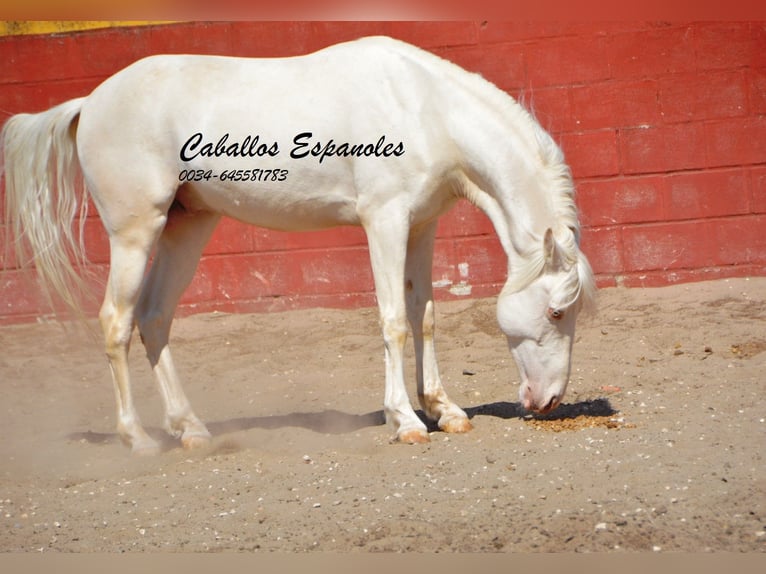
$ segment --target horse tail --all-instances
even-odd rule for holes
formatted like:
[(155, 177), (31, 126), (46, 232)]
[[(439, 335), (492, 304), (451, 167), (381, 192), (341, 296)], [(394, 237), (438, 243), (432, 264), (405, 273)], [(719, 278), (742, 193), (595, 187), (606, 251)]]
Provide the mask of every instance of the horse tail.
[[(4, 125), (0, 134), (0, 174), (5, 176), (5, 214), (8, 243), (13, 243), (18, 268), (24, 268), (34, 263), (44, 293), (53, 308), (54, 293), (81, 317), (80, 297), (85, 291), (81, 270), (86, 262), (83, 235), (83, 229), (88, 203), (85, 197), (75, 140), (78, 119), (85, 98), (78, 98), (61, 104), (41, 113), (13, 115)], [(74, 232), (73, 223), (79, 212), (79, 233)]]

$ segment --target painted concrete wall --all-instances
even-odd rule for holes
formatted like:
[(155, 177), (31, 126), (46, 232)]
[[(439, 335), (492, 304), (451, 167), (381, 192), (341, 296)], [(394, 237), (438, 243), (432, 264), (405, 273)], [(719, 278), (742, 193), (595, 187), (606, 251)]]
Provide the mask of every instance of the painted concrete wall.
[[(13, 113), (39, 111), (70, 98), (86, 95), (102, 80), (137, 59), (148, 54), (189, 52), (246, 56), (300, 55), (343, 40), (383, 33), (409, 41), (485, 76), (528, 106), (562, 146), (575, 176), (584, 231), (583, 246), (602, 285), (650, 286), (766, 272), (766, 26), (763, 22), (675, 23), (620, 22), (614, 24), (477, 22), (198, 22), (101, 27), (97, 22), (78, 32), (6, 27), (0, 31), (0, 123)], [(301, 234), (280, 233), (224, 221), (217, 231), (182, 302), (183, 310), (269, 310), (313, 306), (351, 306), (375, 303), (364, 234), (355, 227)], [(434, 268), (437, 298), (495, 295), (505, 278), (505, 258), (486, 216), (463, 202), (440, 222)], [(28, 320), (49, 312), (29, 273), (20, 270), (0, 244), (0, 318), (3, 322)], [(96, 276), (103, 276), (108, 259), (107, 241), (96, 215), (85, 223), (90, 256)]]

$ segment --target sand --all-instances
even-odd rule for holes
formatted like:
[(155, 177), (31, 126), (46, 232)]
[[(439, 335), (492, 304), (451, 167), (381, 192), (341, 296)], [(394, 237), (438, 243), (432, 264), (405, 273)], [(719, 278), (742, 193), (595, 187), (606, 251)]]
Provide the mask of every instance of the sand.
[[(114, 396), (99, 337), (56, 322), (0, 327), (0, 552), (270, 551), (521, 552), (578, 551), (588, 552), (763, 551), (766, 547), (766, 476), (763, 458), (766, 426), (766, 278), (742, 278), (647, 290), (605, 289), (600, 292), (599, 312), (579, 319), (570, 386), (562, 407), (542, 418), (525, 413), (518, 402), (518, 374), (495, 321), (494, 298), (437, 303), (437, 350), (446, 391), (469, 413), (475, 430), (463, 435), (448, 435), (433, 428), (429, 445), (392, 444), (392, 430), (382, 421), (383, 353), (376, 311), (319, 309), (255, 315), (204, 314), (176, 320), (173, 333), (174, 356), (194, 408), (215, 436), (210, 448), (189, 452), (163, 432), (160, 400), (137, 338), (131, 356), (137, 405), (149, 433), (163, 442), (163, 453), (151, 458), (133, 457), (115, 435)], [(416, 406), (412, 369), (411, 397)]]

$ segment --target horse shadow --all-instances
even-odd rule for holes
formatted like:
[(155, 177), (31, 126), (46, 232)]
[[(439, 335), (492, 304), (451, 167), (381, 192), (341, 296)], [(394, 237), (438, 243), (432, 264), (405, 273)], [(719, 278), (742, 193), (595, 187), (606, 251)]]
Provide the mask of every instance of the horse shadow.
[[(208, 423), (207, 427), (214, 436), (254, 429), (265, 429), (269, 430), (293, 427), (301, 428), (322, 434), (345, 434), (372, 427), (382, 426), (386, 424), (383, 409), (361, 414), (354, 414), (332, 409), (316, 412), (300, 412), (282, 415), (244, 417)], [(554, 411), (545, 415), (539, 415), (528, 412), (519, 402), (495, 402), (464, 408), (469, 420), (479, 416), (487, 416), (504, 419), (558, 420), (577, 418), (582, 415), (594, 417), (611, 417), (617, 413), (606, 398), (561, 405)], [(426, 418), (425, 413), (421, 410), (416, 410), (416, 414), (426, 425), (429, 432), (439, 432), (437, 423)]]
[(599, 417), (611, 417), (619, 413), (612, 406), (607, 398), (598, 398), (593, 400), (582, 401), (570, 404), (565, 403), (560, 405), (552, 412), (545, 414), (536, 414), (525, 409), (520, 403), (502, 402), (497, 402), (471, 407), (464, 409), (470, 420), (478, 415), (507, 419), (529, 419), (550, 421), (572, 419), (582, 416)]
[[(368, 428), (386, 425), (383, 409), (362, 414), (354, 414), (332, 409), (316, 412), (299, 412), (281, 415), (241, 417), (220, 421), (210, 421), (206, 426), (214, 436), (224, 436), (231, 433), (256, 429), (272, 430), (286, 428), (301, 428), (322, 434), (345, 434)], [(562, 404), (553, 412), (543, 415), (529, 413), (520, 403), (503, 401), (468, 407), (464, 409), (469, 419), (481, 416), (486, 416), (504, 419), (560, 420), (576, 418), (583, 415), (594, 417), (611, 417), (618, 413), (606, 398), (597, 399), (568, 404)], [(120, 439), (116, 433), (102, 433), (88, 431), (69, 434), (69, 440), (100, 444), (116, 442)], [(147, 433), (159, 443), (163, 451), (177, 448), (177, 441), (168, 436), (161, 428), (147, 427)], [(421, 409), (416, 412), (426, 425), (430, 433), (439, 431), (437, 424), (427, 419)]]

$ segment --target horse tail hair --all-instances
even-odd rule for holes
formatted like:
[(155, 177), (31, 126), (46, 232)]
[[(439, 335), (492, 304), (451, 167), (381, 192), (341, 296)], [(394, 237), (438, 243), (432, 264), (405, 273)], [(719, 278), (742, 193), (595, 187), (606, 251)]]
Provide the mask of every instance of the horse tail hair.
[[(21, 269), (34, 263), (44, 294), (54, 309), (54, 294), (78, 315), (82, 316), (80, 309), (81, 295), (86, 292), (81, 272), (86, 262), (83, 235), (87, 206), (75, 139), (78, 119), (85, 98), (79, 98), (61, 104), (41, 113), (13, 115), (4, 125), (0, 134), (0, 175), (4, 174), (5, 182), (6, 256), (11, 243), (16, 257), (16, 265)], [(72, 228), (79, 212), (79, 234)]]

